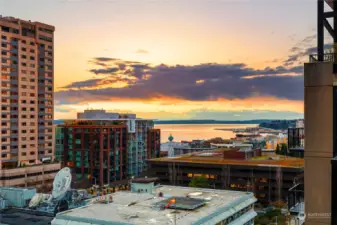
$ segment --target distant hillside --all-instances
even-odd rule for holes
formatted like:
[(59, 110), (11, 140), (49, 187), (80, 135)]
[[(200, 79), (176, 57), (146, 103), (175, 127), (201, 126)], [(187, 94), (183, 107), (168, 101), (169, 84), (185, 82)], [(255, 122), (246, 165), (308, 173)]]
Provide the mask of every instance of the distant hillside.
[(263, 128), (267, 128), (279, 130), (284, 130), (289, 128), (290, 127), (294, 127), (296, 124), (296, 120), (274, 120), (272, 121), (264, 122), (259, 124), (259, 127)]
[(64, 120), (54, 120), (54, 125), (63, 124), (64, 122)]
[[(273, 129), (286, 129), (289, 127), (294, 126), (295, 122), (295, 120), (266, 120), (260, 119), (262, 120), (241, 120), (229, 121), (209, 120), (154, 120), (155, 125), (156, 124), (259, 124), (260, 127), (268, 128)], [(64, 120), (54, 120), (54, 124), (56, 125), (64, 123)]]
[(268, 122), (271, 120), (242, 120), (228, 121), (210, 120), (157, 120), (153, 122), (156, 124), (258, 124), (266, 122)]

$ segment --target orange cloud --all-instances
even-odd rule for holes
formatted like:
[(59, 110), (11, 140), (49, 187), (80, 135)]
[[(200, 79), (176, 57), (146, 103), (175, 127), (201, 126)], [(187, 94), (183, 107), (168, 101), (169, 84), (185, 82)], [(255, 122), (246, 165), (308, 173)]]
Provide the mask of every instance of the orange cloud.
[[(153, 117), (158, 118), (167, 117), (174, 118), (176, 117), (181, 119), (188, 118), (192, 112), (232, 112), (234, 113), (244, 111), (249, 111), (253, 112), (266, 111), (283, 112), (285, 111), (299, 113), (303, 113), (303, 101), (297, 101), (282, 99), (278, 99), (274, 97), (255, 97), (244, 99), (235, 99), (231, 100), (225, 99), (218, 99), (210, 101), (191, 101), (177, 98), (173, 98), (162, 96), (149, 99), (141, 99), (137, 100), (133, 99), (125, 99), (111, 98), (104, 101), (96, 102), (98, 101), (84, 102), (66, 106), (69, 111), (68, 116), (73, 115), (88, 108), (103, 108), (109, 111), (113, 111), (124, 112), (137, 113), (139, 116), (149, 118)], [(56, 112), (56, 118), (60, 118), (61, 113)]]

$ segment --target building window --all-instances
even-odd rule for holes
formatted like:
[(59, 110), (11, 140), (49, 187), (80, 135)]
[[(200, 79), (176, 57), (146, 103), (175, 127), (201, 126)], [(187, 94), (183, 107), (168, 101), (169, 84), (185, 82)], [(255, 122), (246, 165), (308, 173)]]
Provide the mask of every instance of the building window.
[(7, 37), (3, 35), (1, 37), (2, 40), (7, 40)]
[(26, 148), (26, 145), (21, 145), (21, 148)]
[(23, 152), (22, 151), (21, 156), (26, 156), (26, 154), (27, 153)]

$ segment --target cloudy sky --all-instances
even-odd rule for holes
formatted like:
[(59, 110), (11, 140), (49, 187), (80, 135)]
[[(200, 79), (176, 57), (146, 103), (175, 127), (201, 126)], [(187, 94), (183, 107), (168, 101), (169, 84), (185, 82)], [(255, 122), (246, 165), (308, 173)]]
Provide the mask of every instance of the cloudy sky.
[(55, 119), (74, 118), (77, 112), (89, 108), (103, 108), (110, 111), (133, 112), (144, 118), (169, 119), (219, 119), (228, 120), (292, 118), (303, 118), (303, 62), (308, 60), (307, 54), (315, 52), (316, 0), (119, 0), (0, 0), (0, 14), (50, 24), (56, 26), (55, 39)]

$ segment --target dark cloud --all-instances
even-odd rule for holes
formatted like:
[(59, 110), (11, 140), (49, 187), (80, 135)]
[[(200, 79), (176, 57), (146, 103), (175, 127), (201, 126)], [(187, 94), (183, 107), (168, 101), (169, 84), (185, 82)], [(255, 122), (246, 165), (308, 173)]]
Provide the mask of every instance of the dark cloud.
[[(279, 62), (281, 65), (275, 68), (254, 69), (243, 63), (234, 63), (223, 64), (211, 63), (196, 65), (170, 65), (162, 64), (154, 66), (150, 64), (134, 61), (128, 61), (116, 58), (100, 57), (94, 58), (90, 62), (99, 67), (89, 70), (95, 75), (99, 74), (102, 75), (102, 79), (93, 79), (77, 82), (67, 85), (63, 91), (56, 93), (56, 97), (63, 101), (68, 101), (61, 98), (83, 101), (83, 99), (90, 101), (107, 100), (116, 97), (116, 98), (143, 99), (163, 96), (179, 98), (191, 100), (208, 100), (221, 98), (232, 99), (242, 99), (254, 96), (271, 96), (284, 99), (295, 100), (303, 100), (303, 66), (301, 60), (310, 55), (316, 53), (316, 47), (307, 46), (314, 41), (315, 35), (310, 35), (302, 40), (289, 50), (289, 55), (285, 60), (275, 59), (271, 62)], [(129, 85), (124, 88), (110, 88), (106, 86), (121, 81)], [(325, 49), (331, 48), (332, 44), (325, 44)]]
[(107, 77), (109, 78), (97, 79), (91, 79), (84, 81), (74, 82), (64, 87), (61, 88), (66, 89), (74, 89), (93, 88), (98, 88), (101, 86), (113, 84), (119, 82), (124, 82), (130, 84), (134, 83), (133, 82), (132, 80), (126, 78), (114, 77)]
[(102, 79), (90, 79), (88, 80), (76, 82), (74, 82), (62, 88), (69, 88), (67, 89), (73, 88), (77, 88), (88, 87), (97, 86), (98, 84), (101, 80)]
[[(128, 75), (124, 79), (130, 85), (125, 88), (100, 88), (99, 86), (103, 84), (111, 84), (116, 81), (109, 75), (101, 79), (94, 79), (70, 84), (65, 88), (88, 87), (92, 85), (90, 90), (81, 90), (81, 96), (80, 101), (87, 100), (102, 100), (113, 97), (122, 98), (131, 98), (140, 99), (151, 98), (159, 96), (164, 96), (180, 98), (191, 100), (208, 100), (221, 98), (232, 99), (238, 98), (242, 99), (254, 96), (273, 96), (286, 99), (299, 100), (303, 100), (303, 77), (301, 75), (303, 68), (299, 66), (288, 68), (281, 66), (274, 68), (268, 68), (257, 70), (249, 67), (245, 64), (219, 64), (213, 63), (190, 66), (182, 65), (170, 66), (162, 64), (157, 66), (152, 66), (145, 64), (129, 64), (125, 63), (128, 69), (115, 71), (117, 67), (101, 69), (105, 71), (111, 69), (118, 74)], [(67, 96), (76, 96), (76, 90), (65, 90), (55, 94), (57, 98), (67, 98)], [(244, 79), (248, 76), (253, 76), (259, 75), (261, 76), (253, 79)], [(285, 76), (294, 73), (300, 76)], [(147, 79), (143, 79), (144, 75), (148, 75)]]
[[(290, 49), (291, 54), (290, 54), (286, 60), (284, 60), (283, 65), (286, 66), (294, 65), (294, 64), (304, 57), (309, 57), (309, 55), (318, 53), (317, 52), (317, 48), (315, 47), (302, 47), (299, 45)], [(324, 48), (326, 51), (332, 48), (332, 44), (330, 43), (324, 45)], [(305, 43), (309, 41), (307, 40), (311, 40), (311, 35), (303, 40)]]
[(120, 70), (118, 69), (120, 68), (116, 68), (112, 67), (113, 68), (96, 69), (92, 69), (89, 71), (97, 75), (100, 74), (109, 74), (114, 73)]
[(308, 36), (303, 39), (302, 42), (304, 44), (310, 44), (311, 45), (313, 40), (316, 38), (316, 34), (315, 34)]
[(96, 61), (105, 62), (115, 61), (117, 61), (119, 60), (115, 58), (105, 57), (97, 57), (93, 59)]
[(136, 52), (136, 53), (141, 54), (148, 54), (149, 52), (147, 50), (143, 49), (138, 49)]

